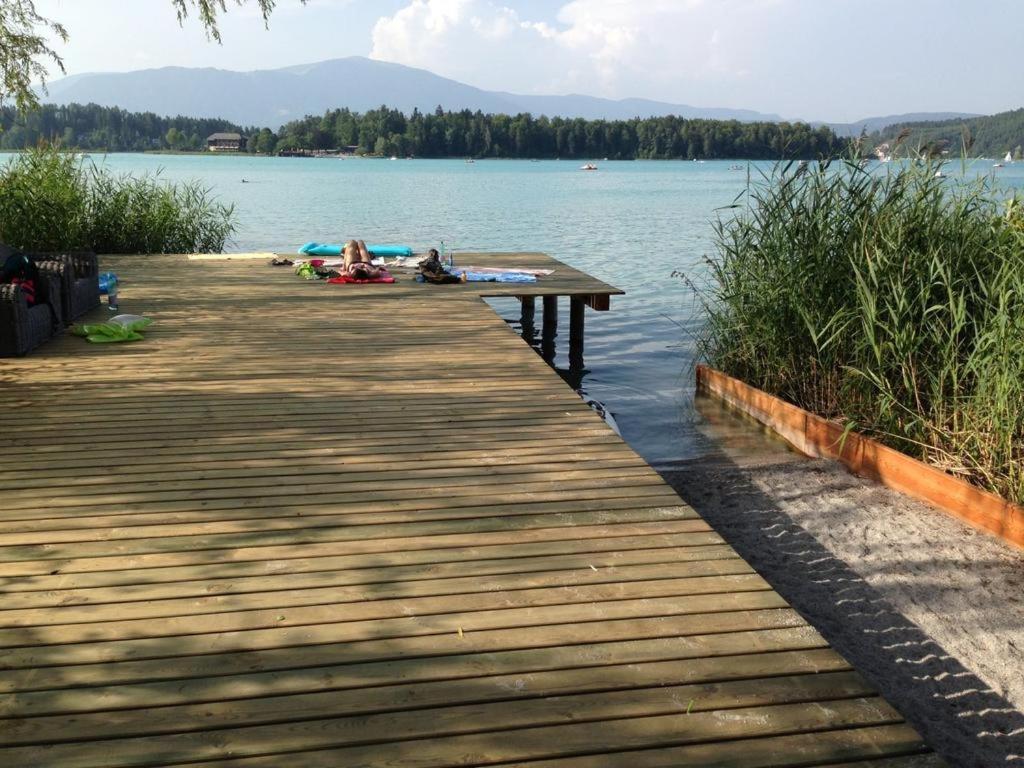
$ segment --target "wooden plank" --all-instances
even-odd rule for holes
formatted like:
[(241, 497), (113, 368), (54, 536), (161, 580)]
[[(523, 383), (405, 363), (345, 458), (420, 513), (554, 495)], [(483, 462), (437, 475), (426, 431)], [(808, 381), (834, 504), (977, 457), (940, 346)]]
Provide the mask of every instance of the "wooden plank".
[[(458, 603), (465, 610), (488, 604), (488, 600), (474, 601), (471, 596), (483, 592), (496, 604), (494, 593), (504, 593), (505, 600), (501, 605), (512, 607), (525, 599), (535, 606), (563, 598), (551, 590), (572, 590), (574, 599), (583, 594), (587, 586), (606, 585), (614, 596), (627, 596), (631, 581), (651, 596), (662, 594), (697, 594), (701, 592), (740, 591), (770, 588), (741, 559), (733, 559), (698, 563), (664, 564), (595, 570), (591, 568), (517, 576), (495, 577), (484, 583), (477, 577), (407, 582), (375, 582), (372, 589), (373, 605), (381, 607), (400, 599), (402, 611), (428, 612), (430, 603), (418, 603), (415, 598), (451, 596), (468, 597)], [(367, 601), (369, 592), (365, 585), (298, 588), (291, 579), (278, 578), (275, 585), (266, 580), (263, 585), (265, 591), (201, 597), (166, 598), (159, 601), (131, 602), (123, 599), (109, 604), (70, 605), (66, 603), (44, 613), (35, 609), (17, 609), (5, 598), (0, 614), (0, 628), (104, 622), (110, 627), (141, 618), (191, 617), (205, 614), (319, 606)], [(651, 586), (648, 581), (665, 581), (663, 587)], [(600, 588), (590, 593), (592, 599), (603, 593)]]
[(442, 635), (462, 637), (467, 633), (545, 625), (561, 622), (602, 622), (631, 618), (708, 616), (716, 613), (763, 612), (765, 621), (793, 622), (785, 603), (754, 575), (685, 580), (680, 586), (659, 581), (654, 585), (618, 584), (545, 591), (526, 590), (527, 594), (471, 595), (382, 600), (363, 603), (293, 606), (283, 609), (224, 612), (205, 615), (199, 627), (192, 616), (110, 621), (99, 624), (66, 624), (35, 626), (29, 633), (20, 628), (0, 628), (0, 638), (7, 663), (15, 667), (29, 666), (29, 659), (48, 659), (53, 663), (82, 663), (130, 658), (156, 658), (169, 650), (165, 638), (174, 637), (175, 654), (201, 653), (209, 649), (215, 636), (219, 650), (248, 650), (324, 642), (344, 643), (378, 639)]
[[(564, 696), (563, 703), (584, 704), (582, 694), (636, 692), (631, 701), (635, 706), (647, 695), (646, 688), (658, 688), (659, 697), (669, 694), (668, 712), (683, 707), (695, 711), (871, 695), (871, 688), (836, 655), (810, 651), (752, 655), (703, 660), (685, 666), (674, 661), (538, 672), (355, 689), (347, 696), (343, 690), (320, 690), (281, 697), (265, 690), (260, 697), (162, 707), (160, 711), (131, 709), (96, 712), (69, 712), (41, 715), (42, 707), (66, 707), (58, 695), (50, 695), (51, 704), (36, 700), (33, 718), (14, 722), (0, 733), (0, 746), (43, 744), (58, 741), (84, 741), (100, 729), (113, 739), (175, 732), (186, 722), (195, 730), (282, 723), (310, 719), (394, 712), (415, 707), (424, 726), (430, 723), (430, 714), (421, 711), (428, 707), (448, 707), (518, 701)], [(519, 714), (520, 722), (537, 722), (539, 713), (534, 709), (528, 721)], [(613, 699), (602, 695), (601, 705)], [(480, 710), (467, 710), (471, 717)], [(502, 720), (503, 727), (515, 724)]]
[[(611, 515), (602, 512), (554, 513), (389, 524), (385, 533), (381, 524), (346, 524), (341, 522), (282, 530), (234, 533), (192, 534), (82, 541), (53, 544), (46, 543), (15, 545), (0, 548), (0, 574), (10, 564), (22, 561), (61, 560), (74, 555), (80, 558), (108, 558), (115, 555), (125, 556), (233, 550), (258, 543), (259, 547), (306, 545), (324, 541), (341, 542), (380, 541), (385, 534), (396, 544), (411, 538), (433, 538), (449, 534), (469, 542), (481, 534), (508, 531), (521, 535), (527, 530), (592, 526), (605, 522)], [(652, 508), (629, 512), (619, 511), (613, 515), (620, 522), (648, 522), (677, 516), (671, 508)], [(683, 531), (702, 533), (711, 529), (699, 518), (680, 521)]]
[[(265, 668), (276, 662), (289, 666), (304, 666), (345, 661), (349, 663), (472, 653), (476, 652), (662, 638), (689, 635), (713, 635), (805, 627), (805, 622), (792, 610), (771, 607), (772, 598), (762, 593), (747, 593), (713, 601), (736, 610), (676, 615), (650, 615), (670, 603), (681, 612), (680, 598), (644, 612), (642, 605), (580, 607), (572, 613), (582, 620), (560, 625), (561, 608), (526, 609), (475, 616), (455, 614), (390, 622), (381, 636), (374, 632), (374, 622), (308, 625), (227, 633), (14, 648), (4, 652), (6, 670), (0, 684), (5, 690), (30, 690), (54, 685), (38, 678), (41, 667), (58, 676), (60, 686), (137, 681), (143, 672), (152, 680), (181, 677), (187, 669), (189, 677), (222, 675), (239, 663), (242, 671)], [(695, 608), (697, 599), (685, 598)], [(611, 607), (618, 618), (609, 617)], [(705, 607), (713, 599), (703, 598)]]
[[(540, 729), (564, 730), (575, 743), (611, 719), (632, 718), (650, 727), (658, 717), (666, 720), (642, 731), (653, 738), (699, 742), (714, 739), (713, 732), (720, 729), (732, 736), (757, 727), (757, 719), (780, 720), (779, 725), (805, 719), (811, 727), (820, 723), (823, 715), (812, 710), (815, 705), (855, 725), (890, 723), (899, 716), (875, 697), (858, 675), (837, 675), (803, 676), (763, 681), (723, 683), (713, 687), (679, 686), (499, 702), (483, 702), (432, 709), (341, 717), (330, 709), (330, 702), (305, 712), (303, 719), (288, 719), (287, 702), (276, 702), (270, 723), (249, 724), (225, 730), (193, 730), (183, 733), (131, 735), (120, 737), (115, 745), (85, 741), (63, 744), (69, 734), (62, 734), (60, 745), (47, 744), (48, 757), (66, 765), (90, 766), (112, 746), (115, 757), (107, 765), (133, 765), (148, 759), (156, 749), (165, 761), (286, 753), (295, 749), (326, 748), (342, 749), (350, 745), (375, 744), (396, 757), (394, 733), (434, 750), (436, 763), (443, 765), (443, 751), (465, 735), (500, 733), (514, 744), (504, 749), (492, 743), (490, 762), (531, 753), (546, 756), (564, 749)], [(6, 749), (9, 758), (16, 761), (30, 749), (15, 747)], [(684, 733), (668, 736), (668, 727), (681, 728)], [(539, 733), (527, 734), (512, 729), (538, 729)], [(205, 723), (216, 717), (207, 707)], [(728, 710), (728, 717), (719, 716), (715, 710)], [(78, 737), (88, 739), (89, 734), (78, 731)]]
[(449, 648), (446, 654), (435, 648), (416, 653), (420, 640), (404, 640), (399, 657), (338, 654), (337, 648), (321, 646), (263, 651), (259, 655), (227, 653), (180, 659), (176, 665), (146, 660), (108, 665), (98, 670), (94, 665), (57, 667), (54, 674), (32, 675), (34, 670), (0, 678), (1, 690), (18, 694), (0, 699), (0, 712), (18, 710), (33, 714), (118, 710), (291, 694), (320, 690), (354, 690), (395, 685), (521, 675), (557, 670), (591, 670), (597, 682), (605, 667), (665, 662), (682, 673), (691, 670), (697, 680), (704, 669), (715, 679), (727, 679), (734, 660), (742, 671), (744, 658), (759, 658), (769, 667), (792, 654), (807, 654), (807, 662), (821, 672), (837, 668), (839, 658), (816, 632), (807, 626), (704, 634), (606, 640), (598, 633), (592, 641), (563, 645), (546, 637), (538, 643), (542, 630), (524, 633), (519, 645), (493, 645)]
[[(406, 462), (384, 462), (371, 466), (340, 464), (325, 467), (292, 465), (279, 468), (274, 474), (275, 486), (304, 488), (323, 483), (350, 490), (381, 488), (386, 485), (386, 490), (421, 487), (430, 488), (440, 483), (447, 487), (513, 484), (516, 488), (547, 481), (619, 478), (642, 478), (648, 480), (647, 484), (660, 486), (663, 482), (654, 470), (634, 457), (625, 456), (579, 462), (562, 462), (558, 461), (515, 463), (499, 461), (464, 461), (448, 466), (423, 466)], [(69, 505), (76, 500), (80, 503), (112, 504), (126, 498), (159, 498), (153, 488), (159, 483), (159, 494), (177, 498), (205, 491), (230, 491), (239, 498), (253, 494), (253, 479), (265, 479), (268, 473), (262, 469), (257, 471), (203, 470), (199, 473), (184, 472), (162, 477), (140, 480), (126, 476), (118, 485), (116, 495), (102, 484), (92, 483), (46, 491), (45, 505)], [(44, 506), (38, 488), (12, 488), (6, 494), (11, 510)]]
[[(541, 759), (607, 751), (706, 743), (726, 739), (742, 739), (779, 733), (879, 726), (900, 723), (900, 716), (879, 698), (863, 698), (846, 700), (735, 709), (722, 712), (696, 712), (548, 726), (403, 741), (394, 737), (394, 732), (360, 738), (358, 729), (349, 734), (346, 722), (312, 721), (303, 728), (252, 728), (232, 739), (213, 732), (205, 741), (203, 759), (220, 759), (223, 765), (280, 765), (283, 759), (295, 763), (295, 751), (314, 748), (316, 752), (301, 752), (303, 766), (410, 766), (483, 765), (526, 759)], [(182, 738), (172, 737), (120, 741), (113, 744), (96, 743), (87, 753), (83, 744), (49, 746), (47, 757), (57, 765), (73, 768), (95, 765), (96, 756), (106, 756), (108, 766), (137, 765), (140, 755), (158, 753), (179, 761), (189, 748), (177, 746)], [(10, 748), (0, 755), (15, 762), (27, 760), (34, 750), (30, 748)], [(257, 755), (255, 761), (242, 763), (246, 752)]]
[[(512, 768), (619, 768), (624, 765), (639, 768), (706, 768), (713, 765), (717, 768), (802, 768), (825, 760), (896, 754), (900, 757), (861, 761), (849, 765), (865, 768), (936, 768), (945, 764), (928, 755), (919, 755), (921, 748), (919, 736), (909, 726), (903, 725), (882, 726), (739, 740), (725, 743), (625, 752), (609, 752), (578, 757), (505, 764)], [(236, 765), (259, 767), (263, 758), (252, 760), (239, 760)]]
[(124, 599), (159, 599), (192, 593), (215, 594), (233, 591), (245, 592), (250, 581), (268, 578), (279, 584), (283, 574), (287, 574), (289, 584), (312, 585), (325, 578), (340, 583), (372, 583), (376, 578), (397, 580), (474, 574), (479, 576), (573, 567), (599, 568), (641, 563), (734, 559), (739, 556), (725, 543), (692, 546), (689, 534), (650, 533), (637, 536), (559, 540), (444, 549), (403, 550), (356, 554), (306, 556), (305, 552), (293, 552), (287, 557), (149, 568), (127, 567), (112, 570), (23, 576), (0, 581), (0, 592), (8, 606), (45, 605), (52, 601), (70, 605), (109, 594)]
[(389, 552), (442, 551), (449, 557), (464, 547), (485, 547), (501, 545), (525, 545), (540, 542), (572, 542), (587, 537), (617, 539), (623, 536), (647, 534), (685, 534), (691, 546), (722, 544), (721, 536), (709, 530), (694, 530), (693, 521), (644, 521), (634, 524), (621, 521), (602, 525), (569, 525), (535, 529), (517, 529), (422, 535), (410, 538), (391, 538), (382, 533), (380, 537), (363, 540), (346, 537), (328, 537), (321, 533), (303, 544), (300, 554), (292, 544), (268, 544), (261, 535), (244, 544), (226, 549), (120, 553), (110, 546), (97, 556), (82, 556), (77, 546), (63, 556), (0, 562), (0, 578), (16, 579), (25, 576), (117, 571), (126, 568), (143, 569), (220, 564), (231, 562), (257, 562), (303, 556), (314, 557), (347, 554), (374, 554), (382, 557)]
[[(733, 575), (750, 572), (749, 565), (723, 547), (698, 548), (694, 558), (679, 558), (671, 548), (614, 553), (614, 558), (600, 552), (549, 557), (445, 563), (429, 565), (378, 567), (344, 570), (325, 569), (285, 574), (157, 583), (150, 581), (137, 585), (76, 588), (62, 582), (59, 589), (5, 592), (0, 617), (10, 619), (9, 611), (21, 611), (31, 608), (59, 608), (64, 621), (75, 606), (102, 606), (145, 601), (168, 601), (184, 598), (210, 599), (224, 596), (289, 592), (289, 601), (295, 604), (297, 590), (362, 586), (364, 596), (369, 585), (375, 585), (374, 593), (383, 585), (406, 585), (413, 590), (494, 590), (493, 584), (544, 580), (614, 581), (635, 578), (671, 578), (698, 575)], [(492, 580), (481, 581), (483, 575), (496, 577)]]

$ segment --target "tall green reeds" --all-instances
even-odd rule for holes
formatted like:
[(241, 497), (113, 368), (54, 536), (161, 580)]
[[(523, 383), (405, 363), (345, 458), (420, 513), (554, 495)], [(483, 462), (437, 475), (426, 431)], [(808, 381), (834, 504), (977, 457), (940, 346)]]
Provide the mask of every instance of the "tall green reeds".
[(0, 242), (25, 250), (91, 249), (99, 253), (163, 253), (220, 252), (234, 229), (232, 207), (221, 204), (199, 183), (172, 184), (152, 175), (138, 177), (118, 175), (91, 161), (46, 146), (18, 155), (0, 168)]
[(1024, 502), (1024, 259), (1024, 218), (1019, 202), (993, 185), (991, 178), (946, 177), (939, 163), (924, 158), (879, 171), (853, 161), (781, 166), (749, 188), (747, 204), (716, 225), (716, 250), (705, 300), (708, 320), (701, 342), (702, 354), (712, 366), (825, 417), (841, 420), (897, 448), (1019, 502)]

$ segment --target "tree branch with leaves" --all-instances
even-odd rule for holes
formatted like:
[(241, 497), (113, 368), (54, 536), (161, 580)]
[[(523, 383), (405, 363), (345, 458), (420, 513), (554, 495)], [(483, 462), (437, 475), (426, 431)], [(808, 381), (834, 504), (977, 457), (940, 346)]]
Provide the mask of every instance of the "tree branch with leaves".
[[(35, 0), (0, 0), (0, 104), (11, 99), (22, 112), (39, 107), (39, 96), (33, 85), (34, 81), (40, 83), (44, 92), (49, 71), (47, 65), (54, 66), (63, 74), (67, 72), (62, 58), (51, 46), (51, 36), (64, 43), (68, 40), (67, 30), (58, 22), (44, 17), (36, 11)], [(220, 44), (219, 17), (228, 11), (229, 0), (171, 0), (180, 24), (184, 24), (193, 11), (211, 39)], [(278, 0), (233, 0), (235, 5), (242, 6), (251, 2), (258, 6), (266, 26)], [(308, 0), (298, 0), (304, 5)]]
[(66, 71), (60, 56), (50, 48), (46, 34), (50, 33), (65, 43), (68, 38), (66, 29), (58, 23), (42, 16), (36, 11), (33, 0), (0, 0), (0, 103), (5, 99), (13, 99), (20, 111), (38, 106), (38, 98), (32, 86), (33, 79), (44, 82), (48, 73), (44, 62), (48, 61), (56, 66), (62, 73)]

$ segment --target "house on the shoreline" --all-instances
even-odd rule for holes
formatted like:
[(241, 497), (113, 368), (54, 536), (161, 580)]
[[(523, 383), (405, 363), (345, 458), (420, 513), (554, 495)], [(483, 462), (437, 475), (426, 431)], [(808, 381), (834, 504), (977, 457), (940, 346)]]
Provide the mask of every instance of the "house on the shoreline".
[(207, 151), (243, 151), (246, 146), (246, 138), (239, 133), (229, 132), (219, 132), (210, 135), (207, 139)]

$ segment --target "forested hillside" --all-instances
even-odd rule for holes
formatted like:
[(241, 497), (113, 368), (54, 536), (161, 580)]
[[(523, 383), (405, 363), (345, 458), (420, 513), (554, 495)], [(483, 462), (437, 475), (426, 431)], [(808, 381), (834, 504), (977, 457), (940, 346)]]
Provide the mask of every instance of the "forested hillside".
[(221, 119), (178, 117), (162, 117), (152, 113), (133, 113), (114, 107), (72, 104), (66, 106), (44, 105), (35, 111), (20, 115), (14, 107), (0, 107), (0, 149), (17, 150), (36, 146), (41, 140), (57, 144), (66, 149), (98, 150), (114, 152), (169, 149), (176, 150), (198, 150), (206, 148), (206, 136), (219, 131), (244, 132), (242, 128)]
[(968, 137), (968, 155), (1001, 158), (1009, 151), (1020, 160), (1024, 139), (1024, 108), (989, 116), (934, 122), (906, 123), (891, 126), (881, 133), (872, 135), (870, 139), (875, 145), (892, 140), (903, 132), (909, 132), (902, 144), (909, 149), (916, 149), (923, 146), (943, 146), (953, 154), (959, 154), (963, 148), (964, 137)]

